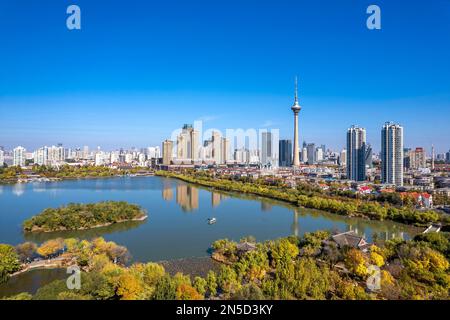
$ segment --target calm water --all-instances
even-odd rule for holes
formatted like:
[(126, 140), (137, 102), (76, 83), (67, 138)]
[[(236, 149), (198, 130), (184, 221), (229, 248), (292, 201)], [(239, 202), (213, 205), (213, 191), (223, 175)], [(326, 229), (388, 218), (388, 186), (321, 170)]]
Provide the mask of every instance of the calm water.
[[(369, 221), (344, 217), (310, 209), (297, 208), (284, 203), (251, 196), (214, 192), (205, 188), (201, 188), (176, 180), (157, 177), (136, 177), (132, 178), (119, 178), (6, 185), (0, 185), (0, 243), (17, 244), (26, 241), (42, 242), (55, 237), (75, 237), (89, 239), (100, 235), (127, 247), (135, 261), (156, 261), (180, 258), (205, 256), (211, 243), (220, 238), (238, 240), (244, 236), (253, 235), (259, 241), (324, 229), (345, 231), (353, 230), (371, 240), (374, 233), (383, 238), (401, 237), (408, 238), (416, 231), (406, 226), (390, 222)], [(49, 207), (57, 207), (72, 202), (88, 203), (105, 200), (122, 200), (140, 205), (148, 211), (149, 217), (146, 221), (117, 224), (112, 226), (84, 231), (37, 234), (22, 234), (21, 223), (26, 219)], [(36, 271), (26, 276), (20, 275), (24, 283), (39, 283), (41, 271)], [(217, 224), (207, 225), (207, 217), (217, 217)], [(25, 286), (23, 291), (33, 291), (34, 286)], [(0, 285), (0, 296), (5, 287)], [(50, 271), (46, 270), (44, 276)]]
[[(323, 229), (346, 231), (352, 229), (370, 239), (375, 232), (383, 238), (397, 236), (408, 238), (414, 230), (403, 225), (389, 222), (368, 221), (360, 219), (351, 219), (315, 210), (296, 208), (284, 203), (255, 197), (215, 192), (176, 180), (157, 177), (135, 177), (133, 178), (120, 178), (6, 185), (0, 186), (0, 243), (17, 244), (26, 241), (42, 242), (59, 236), (66, 237), (90, 238), (101, 236), (125, 246), (129, 249), (134, 259), (138, 261), (162, 260), (187, 257), (206, 256), (209, 245), (215, 240), (222, 238), (237, 240), (246, 235), (253, 235), (259, 241)], [(140, 205), (148, 211), (149, 217), (145, 222), (130, 222), (84, 231), (48, 233), (21, 233), (21, 222), (48, 207), (57, 207), (72, 202), (90, 203), (105, 200), (122, 200)], [(207, 217), (217, 217), (217, 224), (207, 225)]]

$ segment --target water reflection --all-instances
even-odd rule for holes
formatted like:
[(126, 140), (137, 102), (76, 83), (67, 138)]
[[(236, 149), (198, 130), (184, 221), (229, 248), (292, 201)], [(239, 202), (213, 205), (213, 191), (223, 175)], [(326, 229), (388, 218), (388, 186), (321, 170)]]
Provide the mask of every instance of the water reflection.
[(24, 292), (28, 292), (32, 294), (36, 293), (39, 288), (55, 280), (68, 278), (67, 277), (66, 269), (36, 269), (19, 275), (15, 277), (9, 279), (6, 283), (0, 284), (0, 298), (15, 295)]
[(164, 182), (163, 180), (163, 188), (162, 193), (163, 199), (167, 201), (171, 201), (173, 198), (173, 189), (171, 184), (169, 181), (165, 180)]
[(294, 209), (293, 219), (293, 223), (291, 225), (291, 230), (292, 234), (298, 237), (299, 235), (299, 221), (298, 223), (299, 217), (299, 211), (298, 209)]
[[(205, 251), (213, 241), (223, 238), (238, 240), (244, 236), (253, 235), (260, 241), (293, 235), (301, 236), (306, 232), (313, 232), (319, 230), (328, 230), (332, 232), (341, 232), (353, 230), (371, 241), (374, 235), (380, 239), (391, 239), (397, 237), (406, 239), (416, 234), (414, 228), (387, 221), (373, 221), (357, 218), (351, 218), (321, 211), (293, 206), (288, 203), (247, 194), (227, 192), (186, 183), (178, 180), (156, 177), (136, 177), (89, 180), (79, 180), (3, 186), (0, 210), (0, 243), (8, 243), (15, 244), (26, 241), (41, 243), (49, 239), (59, 237), (74, 237), (86, 239), (102, 236), (127, 247), (135, 259), (142, 262), (181, 258), (205, 255)], [(105, 200), (126, 201), (140, 205), (150, 213), (149, 219), (142, 222), (127, 222), (90, 230), (49, 233), (32, 233), (22, 234), (20, 226), (24, 220), (49, 207), (57, 207), (72, 202), (96, 202)], [(205, 221), (211, 216), (212, 210), (218, 222), (209, 226)], [(184, 214), (187, 212), (195, 212), (195, 214)], [(101, 194), (93, 192), (102, 190)], [(17, 194), (21, 196), (19, 200)]]
[(262, 201), (261, 202), (261, 210), (265, 212), (273, 210), (272, 209), (272, 204), (270, 202)]
[(17, 196), (19, 197), (23, 195), (25, 191), (26, 185), (22, 183), (18, 183), (13, 186), (13, 188), (12, 193)]
[(190, 185), (184, 184), (178, 184), (176, 187), (176, 201), (181, 207), (183, 211), (188, 212), (198, 209), (199, 205), (199, 192), (197, 188)]

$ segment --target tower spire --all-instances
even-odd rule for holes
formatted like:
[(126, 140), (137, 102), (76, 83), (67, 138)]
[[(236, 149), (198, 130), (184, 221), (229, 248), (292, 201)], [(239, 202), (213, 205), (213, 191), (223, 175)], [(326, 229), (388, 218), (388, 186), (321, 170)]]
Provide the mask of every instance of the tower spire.
[(299, 77), (295, 76), (295, 104), (298, 104), (298, 78)]

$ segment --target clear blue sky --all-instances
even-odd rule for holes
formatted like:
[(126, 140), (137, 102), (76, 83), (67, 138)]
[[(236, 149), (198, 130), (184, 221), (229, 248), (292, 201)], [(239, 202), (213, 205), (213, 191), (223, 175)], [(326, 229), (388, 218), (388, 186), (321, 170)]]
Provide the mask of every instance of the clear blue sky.
[[(208, 120), (204, 126), (219, 128), (280, 128), (282, 138), (291, 138), (292, 126), (293, 78), (298, 73), (300, 80), (300, 131), (301, 139), (339, 149), (345, 146), (345, 132), (350, 125), (357, 124), (367, 129), (368, 140), (378, 151), (380, 143), (380, 128), (385, 121), (395, 121), (405, 126), (405, 146), (424, 146), (428, 152), (433, 142), (440, 153), (450, 149), (450, 0), (421, 1), (341, 0), (316, 1), (218, 0), (163, 1), (113, 0), (1, 0), (0, 5), (0, 144), (9, 147), (20, 145), (30, 148), (62, 142), (65, 146), (100, 145), (105, 148), (158, 145), (176, 128), (200, 118)], [(71, 4), (79, 5), (82, 12), (82, 31), (69, 31), (66, 27), (66, 7)], [(380, 5), (382, 15), (382, 29), (373, 31), (366, 29), (366, 8), (371, 4)]]

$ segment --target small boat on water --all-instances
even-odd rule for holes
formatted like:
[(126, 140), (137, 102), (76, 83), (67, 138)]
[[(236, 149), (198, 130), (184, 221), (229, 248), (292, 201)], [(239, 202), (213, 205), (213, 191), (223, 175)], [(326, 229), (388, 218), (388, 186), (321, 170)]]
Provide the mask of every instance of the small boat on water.
[(214, 218), (208, 218), (208, 224), (212, 224), (216, 223), (217, 219), (216, 221), (216, 218), (212, 217)]

